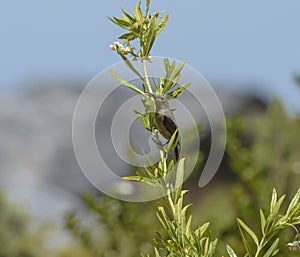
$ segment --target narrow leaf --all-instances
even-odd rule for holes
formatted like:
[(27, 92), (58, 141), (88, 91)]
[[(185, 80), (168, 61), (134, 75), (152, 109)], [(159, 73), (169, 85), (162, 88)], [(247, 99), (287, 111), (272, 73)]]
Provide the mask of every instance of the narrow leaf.
[(137, 38), (138, 37), (134, 35), (130, 32), (128, 33), (122, 34), (119, 38), (119, 39), (123, 39), (129, 41), (131, 41)]
[(261, 225), (261, 229), (262, 235), (265, 235), (265, 231), (266, 219), (264, 214), (262, 210), (260, 208), (260, 215)]
[(186, 89), (192, 84), (190, 83), (188, 83), (188, 84), (180, 86), (180, 87), (173, 91), (167, 94), (170, 96), (170, 97), (174, 99), (179, 97), (184, 91)]
[(146, 43), (145, 47), (144, 52), (145, 57), (149, 55), (154, 42), (157, 34), (157, 28), (156, 17), (152, 17), (152, 18), (150, 22), (149, 29), (149, 33), (146, 39)]
[(131, 70), (132, 71), (144, 82), (145, 82), (144, 76), (143, 78), (142, 75), (136, 70), (132, 64), (128, 59), (123, 53), (122, 51), (118, 51), (118, 52), (122, 58), (125, 62), (126, 64)]
[(130, 26), (131, 25), (130, 22), (116, 17), (113, 17), (113, 19), (109, 17), (108, 17), (110, 20), (118, 26), (125, 29), (128, 29)]
[(226, 247), (228, 255), (231, 257), (237, 257), (237, 256), (232, 248), (228, 245)]
[(168, 153), (170, 153), (177, 145), (179, 141), (178, 128), (173, 134), (170, 139), (167, 146), (166, 151)]
[(170, 66), (169, 63), (169, 59), (168, 58), (164, 58), (164, 64), (166, 73), (168, 73), (169, 67)]
[(140, 176), (124, 176), (123, 179), (130, 181), (139, 181), (137, 182), (143, 181), (143, 178)]
[(185, 158), (181, 158), (183, 159), (180, 159), (177, 167), (177, 171), (176, 175), (175, 186), (174, 197), (176, 203), (180, 197), (182, 185), (183, 184), (184, 172), (184, 166)]
[(146, 0), (146, 15), (144, 16), (148, 17), (150, 6), (150, 0)]
[(272, 196), (270, 204), (270, 213), (273, 213), (273, 211), (275, 207), (277, 200), (277, 193), (274, 187), (273, 189)]
[(300, 200), (300, 189), (299, 189), (291, 201), (288, 207), (286, 214), (286, 216), (291, 216), (291, 213), (294, 208), (298, 206), (296, 205), (299, 204)]
[(129, 14), (122, 8), (121, 9), (124, 15), (127, 19), (129, 22), (130, 20), (131, 25), (132, 24), (136, 22), (136, 19)]
[(273, 243), (268, 250), (263, 256), (264, 257), (271, 257), (275, 255), (278, 250), (279, 238), (277, 238)]
[(139, 0), (139, 3), (135, 5), (134, 10), (134, 16), (136, 19), (136, 20), (140, 21), (142, 17), (142, 13), (140, 7), (141, 3)]
[(161, 33), (164, 29), (165, 28), (169, 18), (169, 15), (166, 15), (163, 20), (159, 25), (159, 28), (157, 32), (157, 35)]
[(201, 225), (199, 229), (201, 232), (201, 237), (203, 235), (209, 226), (211, 224), (208, 222), (204, 223), (206, 224)]
[(119, 77), (116, 73), (111, 70), (109, 70), (109, 71), (113, 77), (123, 85), (129, 88), (139, 94), (144, 95), (144, 92), (143, 92), (135, 86), (132, 84), (126, 81)]
[(241, 220), (239, 219), (237, 219), (239, 224), (251, 237), (256, 245), (259, 246), (259, 242), (257, 237), (253, 231)]
[(155, 257), (160, 257), (160, 255), (156, 247), (154, 248), (155, 252)]
[(191, 233), (191, 229), (192, 215), (190, 215), (186, 224), (186, 229), (185, 234), (189, 237)]
[(272, 209), (272, 211), (269, 216), (272, 219), (278, 215), (280, 209), (283, 202), (285, 198), (285, 195), (284, 195), (282, 196), (281, 196), (277, 202), (275, 204)]

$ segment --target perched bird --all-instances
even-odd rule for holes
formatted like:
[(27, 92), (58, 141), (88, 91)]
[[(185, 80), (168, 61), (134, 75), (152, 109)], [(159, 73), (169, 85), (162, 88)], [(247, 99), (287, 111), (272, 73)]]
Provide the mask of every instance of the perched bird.
[(176, 136), (175, 141), (177, 143), (174, 149), (176, 161), (179, 159), (179, 153), (180, 149), (179, 138), (178, 126), (176, 124), (175, 118), (173, 112), (170, 107), (169, 104), (168, 100), (165, 96), (161, 96), (152, 94), (148, 94), (152, 96), (155, 102), (155, 106), (156, 108), (155, 113), (155, 117), (156, 127), (159, 132), (165, 139), (170, 140), (173, 134), (176, 132)]

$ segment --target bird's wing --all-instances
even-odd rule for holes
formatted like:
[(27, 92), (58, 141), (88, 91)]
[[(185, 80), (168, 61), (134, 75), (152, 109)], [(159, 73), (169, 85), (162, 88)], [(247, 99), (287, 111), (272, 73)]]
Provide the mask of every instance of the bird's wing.
[(171, 133), (169, 134), (173, 135), (177, 129), (177, 125), (176, 124), (173, 120), (174, 119), (169, 118), (168, 116), (164, 115), (163, 123), (164, 123), (165, 128), (167, 128), (167, 130)]

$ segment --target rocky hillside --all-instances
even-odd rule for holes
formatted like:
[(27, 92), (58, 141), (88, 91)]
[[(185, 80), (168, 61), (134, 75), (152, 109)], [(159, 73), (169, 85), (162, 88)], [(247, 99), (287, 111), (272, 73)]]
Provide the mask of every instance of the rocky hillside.
[[(94, 190), (81, 171), (74, 154), (72, 143), (72, 119), (76, 103), (83, 87), (65, 85), (63, 84), (43, 86), (32, 86), (0, 93), (1, 106), (0, 111), (0, 186), (12, 200), (22, 204), (37, 217), (60, 221), (63, 216), (63, 212), (80, 205), (78, 195), (88, 190)], [(252, 108), (260, 110), (262, 102), (250, 95), (242, 94), (234, 94), (230, 92), (218, 92), (226, 115), (236, 112), (248, 111)], [(105, 150), (108, 155), (112, 156), (116, 155), (111, 145), (107, 145), (110, 141), (105, 140), (105, 136), (101, 137), (101, 125), (95, 133), (99, 135), (97, 144)], [(108, 119), (113, 113), (113, 107), (119, 99), (115, 98), (112, 102), (108, 102), (111, 106), (103, 117)], [(113, 158), (116, 166), (124, 170), (129, 167), (121, 161)], [(99, 92), (99, 99), (103, 98), (107, 91), (102, 88)], [(176, 119), (183, 119), (178, 111)], [(122, 127), (120, 127), (120, 134), (122, 134)]]

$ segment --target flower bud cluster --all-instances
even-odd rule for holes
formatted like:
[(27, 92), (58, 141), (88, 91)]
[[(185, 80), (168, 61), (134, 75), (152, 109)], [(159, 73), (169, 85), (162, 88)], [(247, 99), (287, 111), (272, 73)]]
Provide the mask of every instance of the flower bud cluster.
[(115, 42), (109, 46), (110, 49), (114, 51), (118, 51), (117, 50), (122, 52), (122, 53), (126, 55), (126, 54), (133, 53), (134, 48), (132, 46), (128, 45), (124, 46), (125, 45), (120, 42)]

